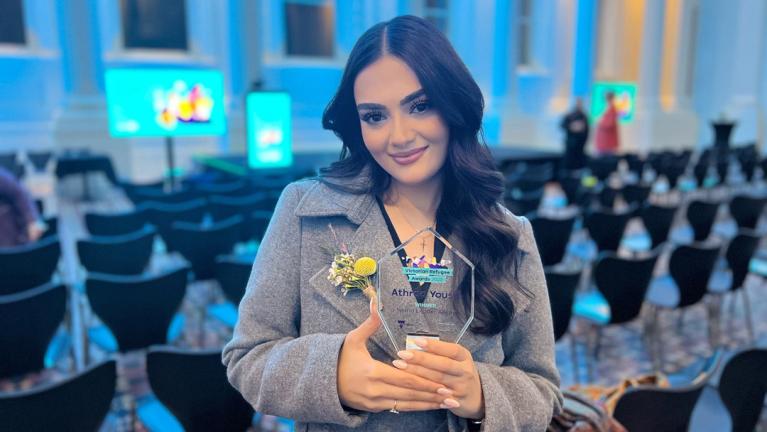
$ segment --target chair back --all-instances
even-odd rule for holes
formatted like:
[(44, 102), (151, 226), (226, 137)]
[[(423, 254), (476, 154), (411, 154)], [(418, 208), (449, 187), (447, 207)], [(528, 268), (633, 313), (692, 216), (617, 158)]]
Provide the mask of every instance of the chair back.
[(254, 411), (250, 404), (228, 382), (225, 366), (221, 363), (221, 350), (189, 351), (171, 347), (153, 347), (148, 350), (146, 363), (148, 378), (153, 392), (181, 423), (187, 432), (208, 431), (243, 432), (251, 425)]
[(755, 229), (764, 209), (765, 205), (767, 205), (767, 198), (763, 197), (754, 197), (742, 195), (733, 198), (729, 205), (729, 209), (730, 213), (740, 228)]
[(188, 280), (189, 267), (182, 267), (159, 275), (125, 276), (98, 274), (89, 274), (86, 283), (86, 291), (93, 311), (107, 326), (115, 336), (120, 352), (142, 349), (154, 344), (166, 344), (167, 332), (174, 315), (178, 310), (185, 293)]
[(59, 239), (56, 234), (24, 245), (6, 248), (0, 248), (0, 295), (12, 294), (39, 286), (49, 282), (57, 268), (61, 252)]
[(13, 393), (0, 393), (0, 429), (10, 431), (73, 431), (94, 432), (98, 431), (110, 409), (116, 386), (116, 360), (108, 360), (90, 367), (84, 371), (62, 381), (40, 387)]
[(175, 222), (171, 227), (169, 242), (191, 264), (196, 280), (212, 279), (215, 275), (215, 260), (217, 256), (230, 254), (239, 238), (243, 220), (241, 216), (235, 216), (207, 227), (199, 225), (180, 222)]
[(763, 409), (763, 404), (767, 390), (767, 349), (751, 349), (737, 354), (728, 361), (724, 368), (719, 381), (719, 393), (723, 402), (730, 414), (733, 432), (750, 432), (755, 430)]
[(646, 257), (635, 259), (622, 258), (612, 253), (606, 253), (600, 256), (594, 268), (593, 274), (596, 285), (610, 306), (610, 324), (620, 324), (634, 320), (639, 314), (652, 278), (659, 251), (657, 250)]
[(147, 209), (143, 206), (129, 212), (109, 214), (86, 213), (85, 218), (85, 224), (88, 231), (92, 236), (117, 236), (136, 232), (149, 222)]
[(545, 269), (545, 277), (547, 285), (552, 314), (555, 340), (559, 340), (567, 331), (569, 327), (572, 314), (575, 292), (581, 276), (581, 271), (562, 272), (554, 270), (553, 268), (549, 267)]
[(680, 299), (678, 307), (685, 307), (699, 302), (707, 292), (709, 280), (718, 257), (720, 248), (718, 245), (680, 245), (672, 253), (669, 262), (669, 272), (677, 286), (679, 290)]
[(241, 300), (244, 295), (253, 265), (250, 261), (246, 262), (233, 256), (219, 256), (216, 260), (216, 278), (227, 299), (235, 305), (239, 305)]
[(44, 359), (48, 346), (64, 318), (66, 306), (66, 286), (59, 284), (47, 284), (42, 286), (14, 294), (0, 296), (0, 344), (3, 348), (3, 354), (0, 358), (0, 377), (5, 378), (42, 370), (44, 366)]
[(641, 207), (646, 203), (648, 198), (651, 191), (651, 186), (643, 184), (631, 184), (624, 186), (622, 191), (622, 195), (624, 200), (629, 205), (634, 205)]
[(154, 238), (156, 231), (152, 225), (146, 225), (135, 232), (118, 236), (109, 236), (93, 237), (77, 241), (77, 251), (81, 265), (89, 272), (125, 275), (141, 274), (148, 267), (153, 251)]
[(203, 199), (196, 199), (188, 202), (173, 204), (164, 204), (156, 202), (150, 202), (143, 205), (147, 208), (149, 222), (156, 227), (157, 231), (165, 243), (168, 251), (174, 251), (175, 249), (169, 239), (172, 223), (180, 221), (200, 224), (205, 216), (207, 209), (206, 201)]
[(674, 388), (661, 388), (653, 386), (641, 386), (628, 389), (617, 402), (613, 414), (614, 418), (630, 432), (687, 432), (692, 413), (705, 385), (705, 380), (687, 386)]
[(548, 266), (554, 265), (561, 262), (565, 254), (570, 238), (575, 221), (576, 216), (560, 219), (554, 219), (537, 216), (533, 216), (530, 220), (543, 265)]
[(615, 213), (611, 211), (593, 210), (586, 213), (584, 224), (588, 230), (590, 236), (595, 243), (599, 251), (617, 251), (621, 241), (625, 229), (631, 216), (631, 211)]
[(645, 227), (651, 239), (653, 249), (668, 240), (668, 236), (678, 207), (669, 207), (650, 204), (643, 206), (640, 212), (640, 216)]
[(749, 264), (760, 243), (761, 237), (751, 230), (741, 229), (735, 237), (731, 240), (729, 245), (725, 254), (728, 265), (732, 273), (732, 282), (731, 289), (735, 290), (741, 288), (749, 271)]
[(696, 200), (689, 204), (686, 212), (686, 216), (693, 230), (694, 236), (694, 241), (699, 242), (706, 240), (709, 236), (717, 215), (719, 203), (715, 202), (708, 202)]

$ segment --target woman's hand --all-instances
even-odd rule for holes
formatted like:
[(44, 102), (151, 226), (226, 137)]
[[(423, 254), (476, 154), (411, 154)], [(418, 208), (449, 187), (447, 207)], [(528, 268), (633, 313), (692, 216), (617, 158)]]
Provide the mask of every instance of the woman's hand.
[(382, 325), (375, 307), (375, 303), (371, 300), (371, 316), (358, 327), (347, 334), (339, 356), (337, 386), (340, 401), (345, 406), (359, 410), (373, 412), (379, 412), (395, 408), (399, 411), (419, 411), (440, 409), (446, 397), (437, 392), (445, 385), (397, 369), (372, 358), (366, 346), (366, 342)]
[(459, 417), (478, 419), (484, 418), (484, 399), (479, 375), (470, 352), (458, 344), (434, 340), (416, 339), (415, 343), (425, 351), (412, 350), (400, 351), (397, 355), (402, 359), (393, 361), (394, 366), (419, 377), (435, 382), (443, 383), (446, 388), (439, 389), (439, 393), (447, 397), (442, 407), (449, 409)]

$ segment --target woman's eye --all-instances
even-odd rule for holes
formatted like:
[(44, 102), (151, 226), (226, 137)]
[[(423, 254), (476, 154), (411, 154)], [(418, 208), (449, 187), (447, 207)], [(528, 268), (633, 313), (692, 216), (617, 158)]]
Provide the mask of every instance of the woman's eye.
[(413, 104), (411, 108), (411, 113), (422, 113), (426, 111), (431, 107), (429, 102), (424, 100), (420, 101), (418, 101)]
[(383, 119), (383, 115), (379, 112), (368, 112), (363, 115), (362, 118), (363, 121), (370, 124), (374, 124), (382, 121)]

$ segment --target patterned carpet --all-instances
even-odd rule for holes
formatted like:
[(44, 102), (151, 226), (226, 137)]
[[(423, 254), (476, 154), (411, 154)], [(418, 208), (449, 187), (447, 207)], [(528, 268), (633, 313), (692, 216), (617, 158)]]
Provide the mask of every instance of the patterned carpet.
[[(588, 381), (587, 363), (590, 357), (584, 344), (589, 329), (585, 322), (574, 319), (569, 330), (577, 341), (578, 381), (575, 375), (571, 354), (570, 335), (566, 335), (556, 346), (557, 363), (564, 388), (573, 386), (577, 382), (612, 386), (622, 379), (652, 372), (653, 364), (642, 341), (640, 323), (610, 327), (604, 331), (598, 360), (593, 361), (593, 379)], [(101, 431), (170, 431), (181, 430), (175, 419), (153, 396), (146, 377), (144, 356), (141, 352), (119, 357), (118, 391)], [(221, 348), (230, 337), (234, 306), (226, 302), (215, 282), (198, 282), (189, 285), (179, 316), (169, 334), (170, 345), (191, 348)], [(77, 199), (78, 182), (60, 184), (57, 193), (46, 195), (48, 214), (58, 214), (63, 257), (59, 276), (67, 283), (77, 285), (82, 283), (83, 273), (77, 262), (74, 240), (86, 236), (83, 226), (83, 216), (86, 211), (113, 212), (130, 209), (130, 205), (122, 194), (97, 177), (93, 190), (98, 201), (84, 204)], [(84, 294), (80, 294), (86, 312), (72, 321), (88, 326), (90, 338), (87, 345), (81, 340), (73, 340), (61, 331), (57, 349), (51, 349), (50, 369), (45, 372), (0, 382), (0, 391), (10, 391), (60, 379), (75, 369), (108, 357), (114, 349), (114, 342), (105, 327), (89, 312)], [(683, 381), (696, 375), (704, 361), (712, 352), (707, 335), (707, 317), (703, 306), (693, 306), (685, 313), (682, 323), (677, 312), (667, 312), (659, 320), (665, 354), (664, 371)], [(757, 346), (767, 347), (767, 284), (758, 276), (750, 275), (746, 286), (751, 296)], [(738, 302), (730, 318), (725, 321), (723, 342), (729, 353), (751, 346), (743, 317), (743, 305)], [(715, 380), (705, 399), (707, 405), (697, 411), (693, 430), (721, 430), (717, 424), (706, 420), (706, 415), (719, 419), (725, 415), (714, 390)], [(284, 431), (292, 430), (291, 423), (283, 419), (256, 415), (253, 430)], [(153, 272), (178, 263), (181, 259), (178, 255), (155, 254), (151, 267)], [(575, 249), (587, 241), (583, 233), (577, 233), (572, 240)], [(633, 220), (628, 231), (629, 235), (642, 232), (641, 224)], [(658, 266), (656, 274), (664, 274), (666, 255)], [(729, 302), (724, 310), (730, 312)], [(248, 253), (254, 252), (252, 244)]]

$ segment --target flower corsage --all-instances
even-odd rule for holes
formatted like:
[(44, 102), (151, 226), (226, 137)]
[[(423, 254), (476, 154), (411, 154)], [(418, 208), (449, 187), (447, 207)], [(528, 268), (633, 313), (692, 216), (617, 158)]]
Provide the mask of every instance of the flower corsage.
[[(373, 258), (367, 257), (362, 257), (358, 259), (349, 251), (345, 244), (339, 242), (340, 253), (335, 253), (333, 260), (328, 271), (328, 280), (334, 283), (336, 287), (340, 287), (344, 297), (352, 290), (359, 289), (364, 295), (370, 299), (376, 298), (376, 291), (370, 279), (377, 270), (377, 263)], [(338, 241), (331, 224), (329, 228)]]

